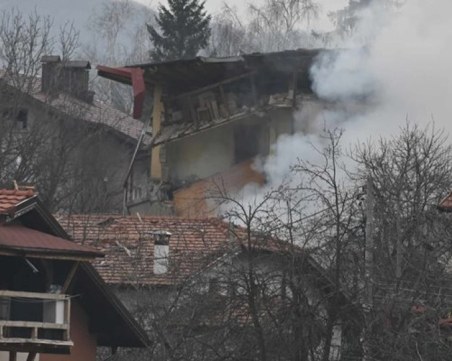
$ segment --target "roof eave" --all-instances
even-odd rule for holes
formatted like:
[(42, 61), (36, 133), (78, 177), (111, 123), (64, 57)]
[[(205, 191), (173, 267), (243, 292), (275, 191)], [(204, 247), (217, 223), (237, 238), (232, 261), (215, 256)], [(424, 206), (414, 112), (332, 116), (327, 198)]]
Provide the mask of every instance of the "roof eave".
[(0, 245), (0, 255), (11, 256), (25, 257), (29, 258), (50, 259), (66, 260), (75, 261), (90, 261), (96, 258), (104, 257), (104, 254), (97, 252), (73, 251), (70, 252), (66, 251), (62, 252), (51, 249), (39, 249), (28, 247), (18, 247), (4, 246)]
[[(93, 282), (126, 324), (135, 336), (135, 342), (128, 342), (122, 344), (118, 343), (114, 345), (118, 347), (146, 347), (151, 343), (146, 333), (142, 328), (126, 309), (125, 307), (117, 297), (111, 290), (92, 265), (88, 263), (81, 264), (81, 268)], [(113, 346), (113, 345), (103, 345), (106, 346)]]

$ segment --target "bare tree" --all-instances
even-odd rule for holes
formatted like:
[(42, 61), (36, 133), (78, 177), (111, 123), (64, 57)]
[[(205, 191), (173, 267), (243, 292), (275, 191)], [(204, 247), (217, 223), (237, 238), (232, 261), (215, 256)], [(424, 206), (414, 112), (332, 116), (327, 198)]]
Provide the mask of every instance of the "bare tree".
[[(116, 0), (103, 3), (100, 9), (90, 17), (91, 29), (93, 36), (93, 43), (84, 46), (83, 51), (93, 62), (100, 64), (107, 64), (111, 66), (122, 66), (129, 64), (148, 62), (150, 58), (149, 51), (151, 45), (146, 27), (146, 23), (151, 24), (155, 23), (153, 10), (149, 8), (127, 0)], [(133, 99), (130, 87), (122, 84), (101, 78), (96, 78), (93, 84), (98, 98), (104, 102), (112, 105), (125, 113), (131, 114), (133, 106)], [(137, 18), (143, 22), (137, 26), (133, 25)]]
[(0, 104), (0, 183), (9, 187), (14, 179), (20, 184), (28, 184), (36, 186), (42, 198), (51, 210), (72, 209), (80, 211), (110, 209), (115, 195), (109, 191), (111, 182), (115, 177), (116, 169), (109, 158), (120, 150), (113, 149), (113, 144), (104, 138), (103, 118), (112, 114), (93, 113), (90, 104), (64, 92), (59, 87), (45, 91), (41, 90), (41, 58), (59, 47), (63, 53), (63, 57), (71, 56), (76, 50), (78, 39), (78, 32), (69, 24), (62, 28), (58, 40), (50, 36), (52, 20), (35, 14), (27, 16), (15, 10), (2, 12), (0, 20), (0, 59), (4, 68), (1, 75), (0, 84), (1, 99)]
[(247, 53), (252, 52), (252, 42), (249, 36), (246, 25), (239, 17), (235, 9), (225, 4), (221, 13), (213, 18), (211, 22), (211, 35), (208, 46), (206, 50), (211, 56), (237, 56), (243, 53)]
[(239, 16), (236, 9), (225, 4), (221, 13), (212, 20), (212, 33), (209, 47), (207, 51), (214, 55), (221, 56), (231, 56), (243, 53), (277, 51), (305, 47), (310, 47), (317, 41), (311, 34), (309, 28), (311, 21), (319, 16), (320, 6), (318, 2), (313, 0), (266, 0), (262, 5), (250, 4), (246, 20)]
[[(180, 360), (184, 359), (209, 360), (340, 360), (360, 354), (359, 337), (361, 322), (355, 296), (349, 289), (358, 288), (347, 276), (353, 274), (356, 266), (349, 252), (357, 252), (355, 243), (360, 233), (354, 228), (363, 221), (359, 216), (359, 208), (352, 207), (355, 202), (354, 192), (348, 192), (341, 178), (341, 154), (338, 133), (326, 134), (326, 148), (319, 150), (324, 162), (318, 165), (302, 161), (294, 167), (290, 181), (267, 192), (251, 203), (239, 200), (222, 189), (218, 197), (228, 209), (226, 216), (230, 226), (222, 225), (226, 231), (223, 248), (209, 252), (211, 240), (199, 229), (199, 236), (205, 246), (205, 254), (186, 254), (180, 251), (174, 253), (170, 263), (174, 277), (174, 286), (163, 291), (156, 288), (143, 292), (137, 287), (135, 308), (142, 320), (148, 320), (148, 328), (155, 342), (150, 352), (150, 360)], [(188, 278), (180, 278), (180, 273), (194, 260), (209, 267), (202, 267)], [(136, 269), (137, 286), (141, 275), (147, 275)]]
[(374, 246), (372, 251), (373, 261), (371, 276), (373, 289), (371, 310), (372, 320), (367, 326), (371, 331), (370, 349), (371, 357), (379, 359), (401, 360), (446, 359), (451, 346), (446, 340), (449, 330), (440, 327), (442, 318), (446, 318), (450, 305), (450, 276), (448, 270), (451, 254), (449, 217), (439, 213), (437, 207), (440, 200), (451, 188), (451, 148), (444, 133), (436, 130), (430, 125), (424, 130), (415, 125), (407, 124), (400, 134), (391, 139), (380, 141), (357, 148), (355, 158), (362, 169), (360, 174), (370, 176), (373, 180), (375, 231), (373, 237)]
[(396, 9), (405, 3), (403, 0), (382, 0), (377, 2), (372, 0), (349, 0), (348, 4), (343, 8), (328, 14), (330, 19), (336, 27), (336, 33), (340, 36), (346, 38), (354, 34), (362, 21), (365, 11), (375, 5), (381, 7), (388, 9)]
[[(409, 124), (393, 138), (358, 147), (352, 154), (358, 168), (352, 175), (343, 168), (340, 132), (327, 133), (322, 147), (318, 148), (322, 161), (316, 164), (301, 160), (294, 166), (291, 177), (283, 184), (250, 203), (238, 200), (222, 192), (222, 200), (233, 204), (227, 212), (230, 220), (241, 225), (230, 229), (231, 238), (243, 247), (241, 255), (233, 261), (229, 260), (216, 269), (217, 291), (200, 299), (192, 295), (182, 299), (191, 305), (186, 310), (217, 310), (210, 316), (220, 333), (210, 333), (201, 338), (194, 333), (191, 342), (199, 342), (198, 347), (208, 347), (219, 359), (294, 360), (368, 359), (387, 360), (408, 360), (447, 359), (451, 346), (448, 341), (451, 300), (449, 267), (451, 252), (450, 237), (451, 225), (449, 216), (439, 213), (436, 207), (439, 201), (451, 188), (451, 149), (444, 134), (431, 128), (423, 129)], [(361, 190), (368, 177), (372, 179), (373, 200), (363, 200)], [(373, 232), (368, 226), (371, 206), (373, 211)], [(262, 252), (270, 249), (275, 250), (275, 239), (279, 252)], [(366, 338), (360, 339), (362, 329), (366, 330)], [(226, 334), (227, 342), (220, 338)]]
[(40, 61), (42, 56), (48, 54), (53, 48), (53, 40), (50, 36), (50, 30), (52, 25), (52, 21), (50, 17), (43, 17), (35, 13), (27, 17), (22, 13), (15, 9), (5, 10), (0, 13), (0, 59), (2, 67), (5, 69), (4, 77), (8, 77), (8, 81), (12, 83), (13, 86), (26, 92), (32, 91), (36, 79), (40, 71)]

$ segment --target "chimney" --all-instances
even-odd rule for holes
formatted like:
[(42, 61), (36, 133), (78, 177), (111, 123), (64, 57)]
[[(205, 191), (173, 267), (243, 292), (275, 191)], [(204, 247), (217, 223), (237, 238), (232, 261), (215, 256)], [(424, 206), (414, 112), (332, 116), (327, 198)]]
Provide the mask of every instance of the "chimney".
[(73, 61), (63, 61), (61, 84), (61, 89), (67, 93), (72, 95), (79, 99), (92, 104), (94, 93), (95, 92), (89, 91), (89, 71), (91, 68), (89, 61), (79, 60)]
[(154, 237), (154, 256), (153, 261), (154, 263), (153, 268), (154, 274), (158, 275), (160, 274), (164, 274), (168, 272), (169, 252), (169, 241), (172, 233), (165, 231), (158, 231), (152, 233)]
[(61, 61), (60, 56), (45, 56), (41, 58), (42, 64), (42, 92), (49, 93), (64, 92), (73, 96), (87, 103), (92, 103), (94, 95), (94, 92), (89, 90), (89, 71), (91, 68), (89, 61), (79, 60), (67, 60)]
[(46, 55), (41, 58), (42, 65), (41, 84), (41, 91), (44, 93), (54, 93), (59, 91), (59, 80), (58, 80), (60, 72), (61, 64), (61, 60), (60, 56), (54, 55)]

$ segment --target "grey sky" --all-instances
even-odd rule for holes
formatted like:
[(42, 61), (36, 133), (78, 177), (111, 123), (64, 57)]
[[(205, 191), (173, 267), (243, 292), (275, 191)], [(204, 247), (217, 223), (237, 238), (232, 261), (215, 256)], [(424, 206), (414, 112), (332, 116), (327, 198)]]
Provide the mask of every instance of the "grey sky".
[[(319, 0), (322, 8), (322, 12), (321, 16), (319, 20), (312, 24), (313, 29), (318, 30), (328, 30), (331, 26), (331, 25), (327, 17), (327, 12), (337, 10), (344, 7), (348, 2), (348, 0)], [(237, 0), (230, 0), (226, 1), (228, 5), (236, 7), (242, 14), (245, 13), (247, 8), (250, 3), (258, 4), (264, 0), (251, 1)], [(215, 14), (221, 11), (222, 6), (225, 1), (223, 0), (206, 0), (206, 8), (211, 14)], [(156, 7), (159, 2), (166, 3), (166, 0), (134, 0), (142, 4), (149, 5)]]

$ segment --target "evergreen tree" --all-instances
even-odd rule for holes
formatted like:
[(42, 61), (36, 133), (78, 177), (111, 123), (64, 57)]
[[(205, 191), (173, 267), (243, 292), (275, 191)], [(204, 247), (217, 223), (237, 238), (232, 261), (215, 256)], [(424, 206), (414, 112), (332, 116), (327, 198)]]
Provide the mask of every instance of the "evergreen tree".
[(161, 4), (156, 19), (160, 32), (154, 26), (147, 24), (147, 28), (154, 46), (151, 55), (154, 61), (161, 61), (192, 58), (196, 56), (199, 50), (207, 46), (210, 35), (210, 25), (211, 16), (207, 14), (204, 8), (204, 2), (199, 2), (199, 0), (169, 0), (169, 9)]

